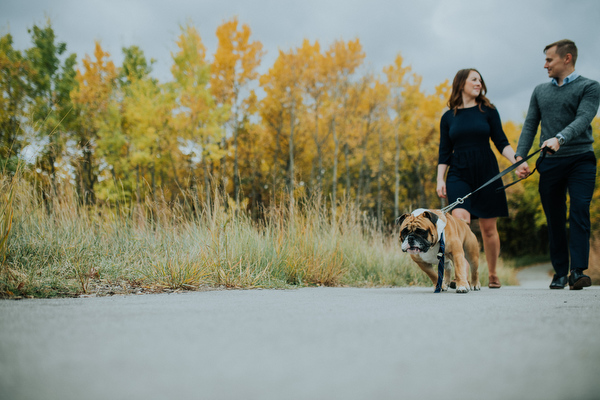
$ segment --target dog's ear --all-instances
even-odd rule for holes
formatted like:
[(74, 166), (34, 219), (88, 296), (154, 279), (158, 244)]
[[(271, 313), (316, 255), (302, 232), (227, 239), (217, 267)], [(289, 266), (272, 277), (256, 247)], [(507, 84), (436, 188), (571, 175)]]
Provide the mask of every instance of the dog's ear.
[(395, 222), (396, 226), (400, 226), (403, 222), (410, 214), (405, 214), (397, 218)]
[(428, 211), (424, 211), (423, 214), (426, 218), (430, 219), (435, 226), (439, 218), (435, 213)]

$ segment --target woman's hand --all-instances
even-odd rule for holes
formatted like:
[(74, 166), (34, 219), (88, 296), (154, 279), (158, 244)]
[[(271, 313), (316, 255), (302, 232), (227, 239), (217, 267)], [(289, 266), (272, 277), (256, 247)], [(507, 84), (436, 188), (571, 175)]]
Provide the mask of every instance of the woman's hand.
[(438, 180), (437, 185), (437, 190), (436, 188), (437, 193), (440, 198), (447, 198), (446, 185), (445, 181), (443, 180)]
[[(530, 169), (527, 163), (528, 162), (524, 162), (518, 166), (515, 170), (515, 174), (520, 178), (523, 179), (530, 175), (531, 173)], [(522, 157), (518, 156), (520, 157), (517, 157), (516, 161), (518, 161), (522, 159)]]
[(446, 188), (445, 177), (448, 167), (448, 165), (444, 164), (438, 164), (437, 182), (437, 186), (436, 191), (439, 197), (442, 198), (447, 198), (447, 193)]

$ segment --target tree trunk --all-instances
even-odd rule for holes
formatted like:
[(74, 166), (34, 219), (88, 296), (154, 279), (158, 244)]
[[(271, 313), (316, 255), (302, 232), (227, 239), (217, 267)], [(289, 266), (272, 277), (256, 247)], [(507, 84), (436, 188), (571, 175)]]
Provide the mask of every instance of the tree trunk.
[(281, 158), (281, 135), (283, 128), (283, 108), (280, 112), (279, 119), (277, 125), (270, 123), (277, 133), (275, 138), (276, 142), (275, 154), (273, 156), (273, 162), (271, 175), (272, 177), (271, 200), (271, 204), (274, 205), (276, 204), (276, 191), (278, 186), (279, 168), (279, 162)]
[(383, 152), (384, 154), (383, 147), (383, 137), (382, 133), (381, 128), (378, 129), (379, 137), (379, 166), (377, 176), (377, 185), (378, 189), (377, 200), (377, 217), (378, 223), (381, 228), (382, 225), (382, 182), (382, 176), (384, 167)]
[(239, 209), (240, 201), (240, 179), (239, 172), (238, 149), (238, 133), (237, 135), (238, 128), (236, 127), (234, 135), (234, 172), (233, 170), (234, 175), (233, 179), (234, 187), (234, 196), (237, 208)]
[(141, 200), (140, 187), (140, 168), (139, 164), (137, 165), (136, 166), (136, 204), (139, 206)]
[(315, 144), (317, 151), (317, 169), (316, 173), (317, 187), (317, 191), (319, 198), (322, 194), (322, 190), (323, 166), (322, 147), (321, 143), (319, 139), (319, 131), (318, 127), (319, 119), (319, 114), (318, 102), (315, 106), (315, 119), (314, 121), (315, 125), (314, 138)]
[(344, 143), (345, 166), (346, 172), (346, 196), (349, 200), (350, 197), (351, 191), (350, 183), (351, 183), (350, 175), (349, 160), (349, 147), (347, 143)]
[(209, 217), (212, 213), (211, 204), (211, 196), (210, 183), (208, 167), (205, 156), (204, 158), (203, 156), (202, 163), (204, 175), (204, 181), (206, 201), (206, 206), (207, 214)]
[(152, 195), (153, 201), (156, 205), (157, 198), (156, 200), (156, 188), (155, 169), (155, 165), (156, 164), (152, 163), (150, 168), (151, 178)]
[(366, 194), (366, 182), (367, 180), (365, 171), (367, 167), (367, 144), (371, 126), (370, 116), (367, 121), (364, 138), (362, 144), (362, 156), (360, 168), (359, 173), (359, 179), (357, 193), (355, 201), (357, 208), (361, 202), (361, 198), (364, 191)]
[(290, 212), (293, 213), (295, 200), (294, 202), (294, 141), (294, 109), (295, 105), (293, 103), (290, 110), (290, 125), (289, 148), (289, 182), (290, 204)]
[(336, 132), (335, 119), (332, 119), (331, 127), (334, 143), (334, 150), (332, 180), (332, 212), (333, 220), (335, 221), (336, 214), (337, 198), (336, 199), (337, 193), (337, 175), (338, 163), (339, 141)]
[[(221, 172), (220, 183), (221, 189), (220, 191), (221, 201), (227, 210), (228, 202), (226, 201), (227, 191), (227, 183), (226, 160), (226, 154), (220, 160), (220, 174)], [(227, 148), (227, 144), (225, 135), (222, 136), (221, 143), (221, 147), (224, 151)]]
[(399, 169), (400, 165), (400, 140), (399, 129), (396, 129), (395, 140), (396, 149), (394, 163), (395, 178), (394, 197), (394, 221), (400, 216), (399, 209), (399, 197), (400, 177), (400, 173)]
[(84, 163), (85, 175), (84, 181), (85, 187), (85, 203), (89, 205), (95, 204), (96, 198), (95, 200), (94, 184), (95, 180), (93, 172), (93, 150), (88, 140), (84, 148), (84, 155), (85, 159)]

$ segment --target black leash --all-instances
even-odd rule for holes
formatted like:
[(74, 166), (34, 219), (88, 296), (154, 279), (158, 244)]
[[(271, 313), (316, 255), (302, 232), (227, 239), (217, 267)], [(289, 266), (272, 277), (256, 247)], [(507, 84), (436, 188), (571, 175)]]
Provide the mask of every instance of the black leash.
[[(548, 147), (545, 147), (540, 150), (541, 154), (541, 155), (536, 161), (536, 165), (529, 175), (526, 176), (506, 185), (496, 189), (496, 192), (499, 192), (527, 178), (533, 174), (538, 168), (541, 163), (545, 157), (547, 153), (553, 154), (556, 152)], [(528, 159), (533, 155), (537, 153), (536, 151), (526, 158)], [(520, 160), (519, 163), (521, 163), (525, 160)]]
[(440, 236), (440, 240), (439, 241), (440, 245), (439, 250), (437, 255), (438, 259), (438, 276), (435, 288), (434, 293), (440, 293), (442, 290), (442, 285), (444, 273), (445, 255), (445, 249), (444, 236), (443, 231)]
[(512, 171), (525, 162), (540, 152), (541, 154), (536, 163), (536, 166), (532, 172), (526, 177), (520, 179), (507, 185), (497, 189), (496, 191), (500, 191), (517, 183), (533, 174), (547, 153), (554, 153), (555, 151), (547, 147), (545, 147), (540, 150), (532, 153), (527, 156), (527, 157), (520, 160), (515, 163), (489, 180), (477, 189), (463, 197), (458, 199), (453, 203), (440, 210), (444, 213), (446, 213), (451, 210), (459, 204), (463, 204), (465, 199), (487, 186), (508, 173)]

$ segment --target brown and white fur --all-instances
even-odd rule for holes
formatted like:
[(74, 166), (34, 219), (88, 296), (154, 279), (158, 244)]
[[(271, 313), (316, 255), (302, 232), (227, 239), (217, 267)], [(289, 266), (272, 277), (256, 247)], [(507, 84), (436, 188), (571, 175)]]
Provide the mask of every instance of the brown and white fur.
[[(407, 252), (422, 270), (427, 274), (435, 285), (438, 277), (437, 269), (438, 261), (438, 254), (440, 246), (439, 239), (444, 232), (445, 252), (444, 278), (441, 290), (447, 290), (451, 279), (451, 264), (455, 266), (456, 288), (456, 293), (466, 293), (470, 290), (479, 290), (481, 287), (478, 274), (479, 258), (479, 245), (476, 237), (466, 222), (460, 220), (438, 210), (432, 210), (418, 209), (409, 214), (404, 214), (397, 219), (396, 223), (400, 228), (400, 240), (403, 252)], [(471, 272), (471, 278), (469, 284), (468, 276), (469, 264)]]

